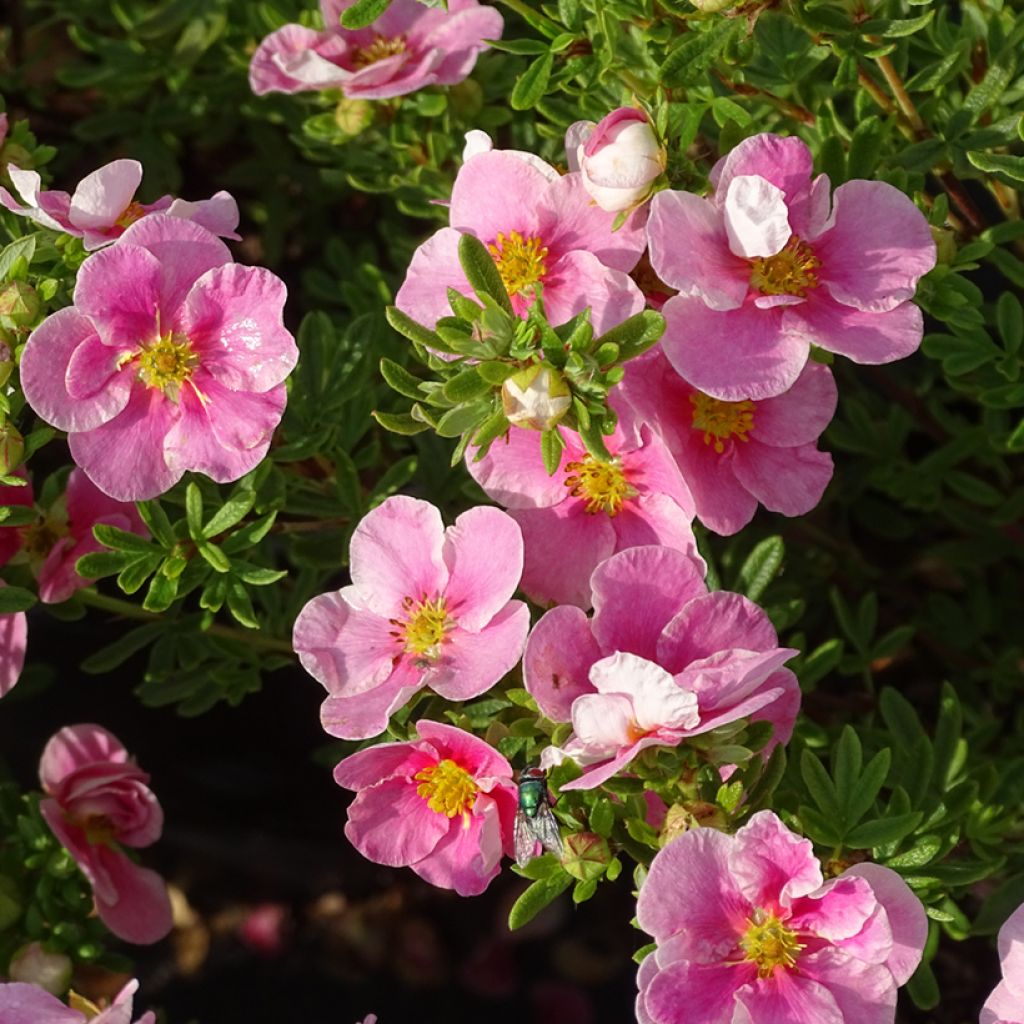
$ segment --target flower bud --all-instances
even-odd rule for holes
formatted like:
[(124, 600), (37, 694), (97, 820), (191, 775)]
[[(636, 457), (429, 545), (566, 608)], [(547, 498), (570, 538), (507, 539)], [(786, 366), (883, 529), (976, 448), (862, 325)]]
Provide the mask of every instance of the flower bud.
[(24, 440), (19, 431), (11, 423), (4, 423), (0, 428), (0, 475), (6, 475), (12, 472), (21, 462), (24, 452)]
[(586, 122), (578, 122), (571, 126), (566, 135), (567, 150), (575, 147), (575, 159), (570, 158), (570, 166), (578, 164), (586, 191), (602, 210), (616, 213), (627, 210), (643, 201), (648, 197), (657, 178), (664, 172), (667, 161), (667, 152), (657, 139), (647, 115), (641, 110), (624, 107), (611, 113), (589, 130)]
[(940, 227), (932, 226), (931, 233), (937, 247), (937, 263), (947, 265), (952, 264), (957, 254), (957, 246), (954, 231)]
[(42, 304), (34, 288), (22, 281), (10, 281), (0, 289), (0, 326), (10, 329), (26, 327), (33, 325), (41, 312)]
[(570, 391), (565, 381), (557, 371), (542, 363), (536, 363), (507, 379), (502, 386), (502, 399), (504, 412), (512, 425), (527, 429), (540, 430), (551, 429), (567, 412), (571, 403)]
[(611, 859), (611, 853), (607, 841), (599, 835), (588, 832), (572, 833), (563, 840), (562, 867), (573, 877), (581, 881), (587, 881), (598, 878), (604, 874)]
[(372, 123), (374, 112), (373, 104), (366, 100), (359, 98), (342, 97), (335, 110), (335, 122), (340, 131), (349, 136), (357, 136)]
[(62, 996), (67, 990), (71, 980), (73, 964), (65, 954), (47, 952), (39, 942), (32, 942), (22, 947), (11, 959), (9, 973), (11, 981), (19, 982), (35, 985), (56, 996)]

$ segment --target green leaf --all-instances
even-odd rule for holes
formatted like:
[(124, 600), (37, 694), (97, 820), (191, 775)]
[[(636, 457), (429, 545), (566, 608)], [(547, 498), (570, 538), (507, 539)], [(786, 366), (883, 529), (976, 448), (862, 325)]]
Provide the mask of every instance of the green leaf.
[(154, 498), (153, 500), (137, 502), (136, 506), (140, 516), (155, 540), (163, 547), (170, 548), (175, 545), (176, 539), (171, 523), (159, 500)]
[(847, 724), (843, 729), (834, 751), (832, 765), (832, 772), (835, 782), (836, 793), (839, 805), (845, 812), (859, 782), (862, 764), (862, 746), (855, 730)]
[(228, 608), (233, 617), (241, 624), (247, 628), (258, 629), (259, 625), (250, 597), (244, 586), (238, 580), (230, 580), (226, 595)]
[(189, 482), (186, 489), (186, 514), (189, 533), (194, 540), (203, 540), (203, 501), (201, 492), (196, 482)]
[(844, 646), (843, 641), (837, 637), (823, 643), (805, 657), (799, 672), (800, 681), (803, 689), (808, 690), (837, 667), (842, 657)]
[(1024, 182), (1024, 157), (973, 151), (968, 151), (966, 155), (970, 163), (979, 170), (993, 174), (1000, 180), (1014, 187), (1020, 187)]
[(155, 612), (162, 612), (167, 610), (176, 599), (178, 587), (178, 578), (169, 578), (161, 574), (157, 574), (152, 579), (143, 603), (143, 608), (148, 611)]
[(696, 77), (707, 69), (724, 50), (738, 28), (738, 20), (718, 17), (710, 22), (710, 28), (704, 31), (693, 31), (684, 35), (680, 44), (670, 51), (661, 68), (662, 85), (673, 87), (693, 84)]
[(562, 869), (559, 872), (533, 882), (514, 903), (509, 913), (508, 924), (509, 929), (514, 931), (526, 924), (570, 886), (574, 879)]
[[(915, 829), (922, 819), (922, 812), (909, 812), (911, 813), (866, 821), (846, 833), (844, 843), (847, 847), (857, 849), (870, 849), (898, 841), (908, 835)], [(891, 866), (895, 863), (891, 860), (887, 863)]]
[(845, 797), (844, 804), (847, 825), (856, 825), (871, 807), (885, 782), (891, 766), (891, 749), (883, 748), (869, 762), (853, 789)]
[(940, 1005), (941, 995), (938, 983), (930, 964), (922, 962), (907, 983), (906, 990), (908, 994), (918, 1008), (924, 1011), (929, 1011)]
[(493, 258), (483, 243), (473, 235), (465, 233), (460, 236), (458, 247), (459, 260), (466, 277), (477, 296), (483, 301), (484, 296), (489, 296), (496, 301), (501, 309), (509, 315), (515, 315), (506, 289)]
[(204, 541), (197, 543), (197, 550), (204, 560), (216, 571), (220, 573), (225, 573), (229, 571), (231, 567), (230, 560), (224, 553), (219, 546)]
[(160, 621), (148, 623), (131, 630), (117, 640), (86, 658), (80, 665), (81, 669), (88, 674), (100, 674), (108, 672), (123, 664), (127, 659), (167, 631), (167, 622)]
[(1019, 298), (1010, 291), (1004, 291), (999, 298), (996, 309), (996, 319), (1003, 345), (1007, 352), (1012, 353), (1018, 352), (1024, 342), (1024, 309)]
[(24, 588), (8, 585), (0, 586), (0, 614), (11, 614), (25, 611), (37, 603), (36, 595)]
[(548, 475), (554, 475), (559, 466), (564, 445), (564, 440), (558, 428), (543, 431), (541, 437), (541, 449), (543, 462)]
[(125, 552), (104, 552), (89, 553), (76, 561), (75, 569), (78, 574), (88, 579), (97, 579), (118, 573), (128, 565), (137, 561), (136, 557)]
[(385, 311), (385, 317), (389, 325), (398, 333), (407, 339), (425, 348), (448, 353), (452, 351), (447, 345), (443, 343), (436, 333), (418, 323), (394, 306), (388, 306)]
[(20, 260), (24, 258), (26, 265), (31, 263), (35, 250), (37, 236), (33, 234), (13, 241), (0, 252), (0, 281), (5, 281), (13, 266)]
[(409, 413), (393, 414), (374, 410), (371, 415), (383, 428), (393, 433), (404, 435), (415, 435), (429, 429), (429, 423), (414, 419)]
[(254, 505), (256, 496), (254, 491), (246, 487), (242, 487), (235, 490), (205, 525), (203, 534), (207, 538), (213, 538), (237, 525), (250, 512)]
[(421, 388), (423, 382), (397, 363), (387, 358), (381, 358), (379, 366), (381, 375), (389, 386), (399, 394), (417, 401), (423, 400), (424, 392)]
[(136, 534), (105, 524), (95, 524), (92, 533), (98, 542), (111, 550), (132, 552), (140, 554), (152, 554), (157, 550), (151, 541)]
[(842, 816), (840, 804), (834, 783), (818, 757), (810, 749), (805, 749), (801, 752), (800, 765), (800, 772), (809, 793), (822, 813), (833, 822), (840, 820)]
[(614, 811), (610, 800), (603, 798), (599, 798), (591, 809), (589, 816), (589, 826), (592, 831), (606, 838), (610, 836), (615, 820)]
[(492, 387), (481, 375), (475, 366), (462, 370), (447, 381), (442, 390), (446, 399), (457, 405), (470, 401), (490, 391)]
[(552, 53), (548, 52), (537, 57), (517, 80), (513, 88), (509, 102), (513, 110), (527, 110), (533, 108), (544, 94), (547, 88), (553, 66), (554, 57)]
[(621, 361), (626, 361), (639, 355), (655, 344), (663, 335), (665, 328), (665, 319), (654, 310), (646, 310), (630, 317), (593, 341), (591, 345), (592, 351), (613, 343), (619, 348)]
[[(382, 15), (390, 5), (391, 0), (357, 0), (354, 4), (346, 10), (342, 12), (341, 21), (342, 26), (347, 29), (357, 29), (366, 27)], [(325, 26), (329, 31), (336, 26)]]
[(756, 545), (738, 572), (736, 589), (753, 601), (757, 602), (765, 590), (782, 566), (785, 553), (785, 546), (781, 536), (776, 535), (767, 538)]

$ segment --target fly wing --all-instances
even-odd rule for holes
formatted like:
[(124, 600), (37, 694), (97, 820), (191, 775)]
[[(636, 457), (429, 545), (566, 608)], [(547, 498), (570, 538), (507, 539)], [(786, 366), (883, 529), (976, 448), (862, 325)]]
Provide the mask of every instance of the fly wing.
[(562, 856), (563, 848), (560, 832), (557, 822), (549, 806), (543, 805), (536, 816), (531, 822), (533, 833), (546, 850), (560, 857)]
[(521, 809), (516, 812), (514, 823), (514, 846), (516, 863), (521, 868), (525, 867), (535, 855), (537, 842), (539, 837), (534, 834), (534, 823)]

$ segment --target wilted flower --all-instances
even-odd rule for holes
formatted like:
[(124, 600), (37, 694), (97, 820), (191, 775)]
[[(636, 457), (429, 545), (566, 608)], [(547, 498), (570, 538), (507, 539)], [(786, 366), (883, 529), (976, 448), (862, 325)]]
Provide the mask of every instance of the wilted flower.
[(1002, 978), (983, 1006), (980, 1017), (980, 1024), (1022, 1024), (1024, 1020), (1024, 904), (1014, 911), (999, 930), (998, 939), (998, 949), (1001, 965)]
[(639, 1024), (713, 1024), (786, 1021), (795, 1024), (893, 1024), (898, 987), (905, 983), (919, 964), (927, 934), (927, 919), (922, 905), (895, 871), (875, 864), (860, 864), (826, 883), (810, 842), (789, 831), (772, 811), (761, 811), (733, 836), (706, 827), (685, 832), (656, 854), (639, 894), (637, 915), (640, 926), (655, 938), (658, 947), (639, 966), (636, 1013)]

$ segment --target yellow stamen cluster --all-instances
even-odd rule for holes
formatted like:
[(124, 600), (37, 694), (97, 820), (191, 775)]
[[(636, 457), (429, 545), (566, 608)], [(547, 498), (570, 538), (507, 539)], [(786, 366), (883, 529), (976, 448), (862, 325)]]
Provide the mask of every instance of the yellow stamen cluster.
[(803, 297), (818, 285), (817, 269), (822, 265), (811, 248), (794, 235), (780, 252), (771, 257), (751, 259), (751, 285), (765, 295), (793, 295)]
[(507, 234), (499, 233), (494, 243), (488, 245), (488, 250), (494, 258), (500, 275), (510, 296), (517, 294), (541, 281), (547, 272), (546, 261), (548, 250), (537, 236), (530, 236), (524, 239), (519, 232), (513, 230)]
[(146, 211), (142, 204), (136, 201), (132, 201), (128, 205), (122, 212), (115, 222), (118, 226), (126, 228), (146, 215)]
[(564, 481), (572, 496), (583, 498), (586, 502), (585, 511), (590, 514), (603, 512), (612, 517), (617, 515), (625, 501), (637, 496), (637, 491), (629, 483), (618, 460), (607, 462), (598, 461), (588, 454), (578, 461), (570, 462), (566, 467), (570, 474)]
[(407, 45), (404, 36), (387, 37), (377, 34), (368, 46), (358, 49), (353, 56), (353, 65), (358, 68), (362, 68), (392, 56), (405, 52)]
[(417, 787), (417, 794), (425, 800), (431, 810), (451, 818), (469, 811), (480, 788), (468, 771), (450, 759), (443, 759), (435, 765), (426, 766), (413, 777), (421, 784)]
[(188, 339), (181, 335), (167, 334), (154, 343), (144, 348), (137, 357), (139, 378), (148, 387), (160, 390), (173, 401), (178, 401), (181, 385), (190, 378), (198, 362), (198, 358), (194, 352)]
[(390, 634), (404, 645), (405, 652), (425, 661), (437, 660), (441, 646), (447, 639), (447, 634), (454, 626), (454, 620), (448, 615), (445, 598), (428, 599), (424, 597), (418, 601), (407, 596), (402, 603), (406, 618), (389, 620), (396, 629)]
[(759, 977), (764, 978), (770, 977), (777, 967), (791, 968), (795, 966), (800, 951), (804, 949), (804, 944), (800, 943), (796, 932), (788, 928), (771, 912), (757, 910), (748, 922), (748, 929), (739, 942), (745, 954), (745, 959), (757, 965)]
[(84, 831), (87, 842), (93, 845), (109, 844), (116, 839), (117, 832), (109, 817), (102, 814), (92, 814), (77, 823)]
[(713, 398), (700, 392), (695, 392), (689, 396), (692, 407), (692, 428), (703, 432), (704, 444), (712, 445), (717, 453), (723, 453), (725, 440), (734, 437), (740, 441), (747, 442), (754, 425), (754, 403), (748, 400), (736, 402), (729, 402)]

